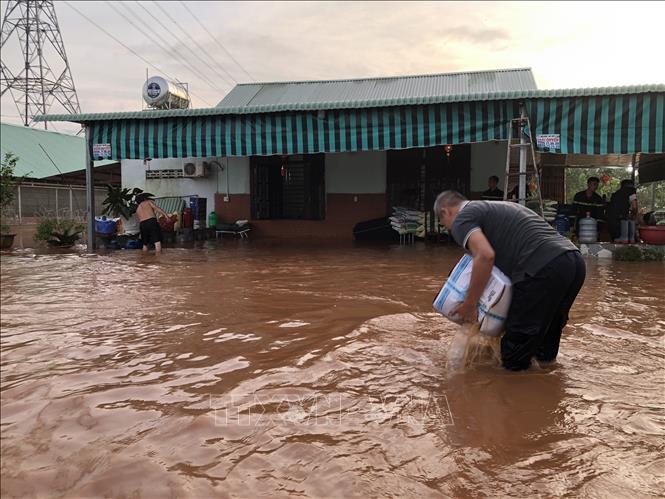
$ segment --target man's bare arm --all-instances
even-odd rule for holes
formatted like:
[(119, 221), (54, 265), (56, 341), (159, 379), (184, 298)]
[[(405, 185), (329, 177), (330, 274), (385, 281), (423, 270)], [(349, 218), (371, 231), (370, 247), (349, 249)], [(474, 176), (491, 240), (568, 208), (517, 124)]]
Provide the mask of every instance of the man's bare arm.
[(488, 240), (480, 230), (475, 230), (469, 237), (467, 244), (473, 258), (473, 265), (471, 278), (469, 287), (465, 301), (470, 301), (469, 305), (476, 306), (490, 277), (495, 258), (495, 252)]
[(467, 247), (471, 252), (473, 259), (473, 265), (470, 283), (464, 302), (460, 304), (452, 311), (453, 315), (460, 317), (463, 322), (472, 323), (476, 323), (478, 319), (478, 315), (477, 306), (481, 295), (490, 277), (492, 268), (494, 263), (495, 253), (490, 243), (480, 230), (476, 230), (470, 234), (467, 243)]

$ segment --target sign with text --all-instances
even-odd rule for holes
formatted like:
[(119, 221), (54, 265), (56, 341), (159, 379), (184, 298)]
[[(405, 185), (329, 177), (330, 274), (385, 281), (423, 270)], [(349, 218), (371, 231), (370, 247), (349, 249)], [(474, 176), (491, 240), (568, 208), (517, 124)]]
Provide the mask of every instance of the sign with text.
[(111, 154), (111, 144), (107, 143), (98, 143), (93, 145), (93, 159), (110, 159), (112, 155)]
[(560, 150), (561, 146), (560, 141), (560, 134), (544, 134), (536, 136), (536, 144), (538, 149), (551, 149)]

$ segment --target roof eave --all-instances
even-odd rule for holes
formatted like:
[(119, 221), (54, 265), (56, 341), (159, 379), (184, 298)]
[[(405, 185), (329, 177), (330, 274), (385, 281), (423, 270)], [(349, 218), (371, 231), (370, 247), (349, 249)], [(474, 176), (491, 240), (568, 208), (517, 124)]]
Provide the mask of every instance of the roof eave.
[(155, 119), (166, 118), (269, 113), (291, 111), (317, 111), (321, 110), (388, 107), (410, 105), (420, 105), (493, 100), (513, 100), (535, 98), (579, 97), (594, 95), (595, 96), (665, 92), (665, 84), (655, 84), (619, 87), (600, 87), (546, 90), (532, 90), (453, 95), (420, 97), (351, 102), (298, 103), (233, 107), (220, 107), (167, 110), (152, 110), (129, 112), (60, 115), (39, 115), (32, 117), (36, 121), (67, 121), (83, 124), (88, 122), (120, 120)]

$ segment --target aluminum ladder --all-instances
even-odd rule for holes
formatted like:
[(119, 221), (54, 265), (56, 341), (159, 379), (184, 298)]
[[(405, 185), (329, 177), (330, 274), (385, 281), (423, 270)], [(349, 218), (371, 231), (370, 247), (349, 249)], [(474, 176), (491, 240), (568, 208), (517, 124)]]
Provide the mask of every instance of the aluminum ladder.
[[(509, 127), (507, 151), (506, 156), (506, 165), (504, 185), (504, 201), (508, 200), (508, 193), (509, 179), (515, 177), (525, 177), (525, 198), (518, 198), (517, 201), (524, 206), (528, 200), (528, 162), (524, 157), (524, 165), (521, 164), (518, 173), (511, 173), (510, 168), (511, 150), (517, 148), (523, 148), (528, 147), (531, 153), (531, 157), (533, 164), (533, 175), (535, 179), (536, 187), (535, 195), (537, 196), (540, 211), (539, 215), (543, 217), (544, 211), (543, 199), (541, 187), (540, 176), (536, 160), (529, 118), (525, 116), (511, 119)], [(513, 143), (513, 129), (516, 123), (522, 137), (519, 137), (520, 142)], [(525, 135), (527, 140), (523, 142)], [(519, 195), (519, 183), (518, 185), (518, 197)], [(532, 197), (530, 201), (535, 201)]]

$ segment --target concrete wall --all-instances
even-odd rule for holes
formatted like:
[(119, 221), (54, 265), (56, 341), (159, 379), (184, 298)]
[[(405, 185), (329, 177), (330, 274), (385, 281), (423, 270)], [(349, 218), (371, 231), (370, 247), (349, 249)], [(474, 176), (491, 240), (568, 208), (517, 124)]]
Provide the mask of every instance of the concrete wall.
[(327, 193), (346, 194), (382, 194), (386, 192), (386, 151), (374, 152), (348, 153), (327, 154), (325, 158), (326, 189)]
[(471, 145), (471, 164), (470, 187), (472, 194), (478, 194), (488, 189), (487, 183), (489, 176), (494, 175), (499, 176), (499, 188), (503, 190), (505, 174), (505, 165), (507, 141), (492, 141), (490, 142), (477, 143)]
[[(385, 216), (386, 208), (386, 152), (374, 152), (370, 153), (347, 153), (327, 154), (325, 158), (326, 213), (325, 220), (253, 220), (254, 236), (276, 237), (341, 238), (352, 239), (352, 229), (355, 224), (362, 221)], [(237, 172), (230, 170), (231, 175), (246, 179), (247, 188), (244, 194), (239, 190), (231, 195), (228, 202), (224, 202), (225, 188), (221, 188), (215, 199), (215, 210), (220, 221), (231, 222), (241, 219), (251, 219), (251, 201), (249, 185), (249, 161), (243, 158), (247, 162), (237, 166)], [(232, 190), (234, 181), (231, 182)]]
[[(122, 181), (122, 186), (131, 188), (138, 187), (159, 197), (196, 195), (207, 198), (207, 213), (213, 212), (215, 208), (215, 194), (219, 192), (225, 196), (227, 192), (227, 180), (230, 194), (249, 194), (250, 190), (249, 173), (249, 158), (209, 158), (216, 160), (226, 168), (223, 172), (217, 168), (213, 168), (208, 177), (202, 178), (180, 179), (146, 179), (145, 174), (147, 169), (142, 160), (125, 160), (121, 161)], [(150, 169), (153, 170), (182, 168), (183, 159), (155, 159), (150, 162)]]

